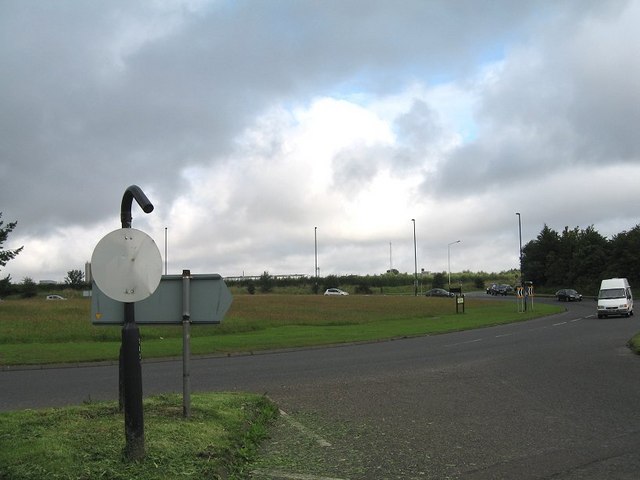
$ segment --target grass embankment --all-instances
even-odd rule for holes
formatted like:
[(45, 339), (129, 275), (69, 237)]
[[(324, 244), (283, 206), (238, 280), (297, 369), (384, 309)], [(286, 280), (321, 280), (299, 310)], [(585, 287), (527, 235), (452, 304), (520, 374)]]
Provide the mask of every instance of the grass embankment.
[[(516, 302), (466, 298), (465, 314), (456, 314), (454, 300), (449, 298), (431, 298), (407, 296), (362, 296), (330, 297), (307, 295), (236, 295), (223, 323), (217, 326), (192, 326), (191, 349), (193, 354), (226, 354), (376, 340), (450, 332), (528, 319), (560, 311), (561, 307), (537, 303), (533, 312), (517, 313)], [(76, 297), (65, 301), (47, 301), (41, 298), (26, 300), (11, 300), (0, 303), (0, 365), (37, 364), (117, 360), (120, 344), (120, 328), (116, 326), (95, 326), (90, 323), (90, 300)], [(141, 325), (143, 358), (180, 356), (182, 349), (182, 327)]]
[(146, 457), (141, 461), (129, 462), (124, 460), (124, 421), (116, 402), (90, 404), (59, 409), (29, 410), (0, 414), (0, 479), (24, 480), (59, 479), (137, 479), (141, 480), (191, 478), (242, 478), (247, 459), (252, 457), (260, 441), (266, 436), (268, 423), (277, 416), (277, 408), (265, 397), (247, 394), (195, 394), (191, 396), (192, 414), (190, 419), (182, 419), (182, 401), (179, 395), (165, 395), (144, 400)]

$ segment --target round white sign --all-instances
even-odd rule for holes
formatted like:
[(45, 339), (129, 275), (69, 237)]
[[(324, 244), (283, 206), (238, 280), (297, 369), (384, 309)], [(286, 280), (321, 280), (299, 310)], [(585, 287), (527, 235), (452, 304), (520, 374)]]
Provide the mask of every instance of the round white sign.
[(91, 262), (92, 275), (99, 289), (106, 295), (114, 300), (127, 303), (136, 302), (148, 298), (157, 288), (160, 282), (162, 274), (162, 261), (160, 251), (152, 238), (142, 231), (131, 228), (123, 228), (109, 233), (99, 241), (93, 252)]

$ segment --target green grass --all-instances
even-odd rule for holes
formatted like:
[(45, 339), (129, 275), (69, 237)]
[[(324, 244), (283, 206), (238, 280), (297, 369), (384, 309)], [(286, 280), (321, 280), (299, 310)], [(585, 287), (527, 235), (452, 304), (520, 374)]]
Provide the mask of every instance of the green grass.
[[(269, 423), (277, 414), (276, 406), (261, 396), (236, 394), (193, 394), (192, 399), (192, 419), (182, 420), (181, 398), (175, 394), (145, 399), (145, 425), (146, 457), (138, 463), (124, 460), (124, 420), (115, 403), (99, 403), (61, 409), (29, 410), (0, 414), (0, 479), (115, 479), (244, 478), (258, 443), (265, 437)], [(191, 349), (194, 354), (218, 354), (355, 342), (434, 334), (530, 319), (562, 310), (560, 306), (536, 304), (534, 312), (518, 313), (515, 302), (467, 298), (465, 314), (456, 314), (454, 301), (450, 299), (390, 295), (335, 297), (304, 295), (237, 295), (222, 325), (192, 327)], [(56, 303), (35, 298), (27, 300), (10, 300), (0, 303), (0, 365), (38, 364), (106, 360), (117, 360), (120, 344), (120, 326), (95, 326), (90, 323), (90, 300), (78, 297)], [(182, 327), (145, 326), (141, 328), (143, 358), (180, 356), (182, 347)]]
[[(524, 320), (561, 311), (559, 306), (536, 304), (534, 312), (518, 313), (515, 302), (466, 298), (465, 314), (456, 314), (454, 299), (405, 296), (366, 296), (330, 297), (307, 295), (237, 295), (223, 323), (217, 326), (193, 326), (191, 344), (192, 354), (223, 354), (343, 343), (381, 340), (409, 336), (435, 334)], [(117, 360), (121, 335), (119, 326), (95, 326), (90, 323), (90, 300), (82, 298), (53, 302), (37, 298), (26, 300), (8, 300), (0, 304), (0, 365), (37, 364)], [(141, 325), (140, 329), (142, 338), (143, 358), (180, 356), (182, 349), (182, 327)]]
[(636, 354), (640, 354), (640, 333), (639, 333), (635, 335), (628, 341), (628, 347)]
[(140, 480), (194, 478), (239, 478), (247, 461), (253, 457), (259, 443), (266, 435), (268, 425), (277, 415), (277, 408), (265, 397), (251, 394), (220, 393), (216, 394), (195, 394), (191, 396), (192, 416), (188, 419), (182, 418), (182, 401), (179, 395), (164, 395), (144, 400), (145, 418), (145, 458), (131, 463), (124, 458), (124, 421), (116, 403), (97, 403), (58, 409), (28, 410), (0, 414), (0, 479), (23, 480), (62, 479), (136, 479)]

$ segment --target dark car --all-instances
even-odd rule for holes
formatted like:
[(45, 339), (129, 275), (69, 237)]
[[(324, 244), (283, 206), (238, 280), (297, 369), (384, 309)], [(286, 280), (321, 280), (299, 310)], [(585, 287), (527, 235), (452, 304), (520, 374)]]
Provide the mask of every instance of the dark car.
[(577, 290), (572, 289), (559, 289), (555, 294), (558, 301), (581, 301), (583, 296), (576, 291)]
[(493, 284), (487, 289), (487, 293), (493, 295), (501, 295), (505, 296), (510, 293), (513, 292), (513, 287), (509, 286), (511, 285), (501, 284), (502, 285)]
[(425, 296), (448, 297), (452, 297), (455, 295), (452, 293), (447, 291), (447, 290), (440, 288), (435, 288), (430, 290), (425, 293)]

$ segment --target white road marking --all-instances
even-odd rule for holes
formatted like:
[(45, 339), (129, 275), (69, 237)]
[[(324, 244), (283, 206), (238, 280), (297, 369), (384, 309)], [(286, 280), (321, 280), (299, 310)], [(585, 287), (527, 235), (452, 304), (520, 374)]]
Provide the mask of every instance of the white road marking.
[(254, 475), (261, 475), (276, 479), (299, 480), (348, 480), (344, 479), (332, 477), (319, 476), (307, 474), (297, 473), (291, 473), (274, 470), (269, 470), (257, 469), (250, 472)]
[(319, 446), (324, 447), (328, 447), (332, 444), (326, 440), (319, 435), (309, 429), (305, 426), (295, 420), (282, 410), (280, 410), (281, 416), (290, 424), (300, 431), (305, 435), (313, 439), (317, 442)]
[(553, 326), (558, 326), (566, 324), (568, 322), (564, 321), (566, 322), (561, 322), (553, 324)]

